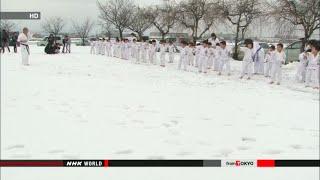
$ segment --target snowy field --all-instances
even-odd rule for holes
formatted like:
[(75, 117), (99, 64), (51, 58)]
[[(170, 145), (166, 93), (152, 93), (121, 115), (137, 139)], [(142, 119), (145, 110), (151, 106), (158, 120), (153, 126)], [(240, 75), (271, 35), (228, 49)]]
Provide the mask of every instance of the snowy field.
[[(177, 63), (167, 64), (166, 68), (143, 64), (134, 64), (129, 61), (89, 54), (89, 47), (73, 47), (73, 54), (45, 55), (42, 48), (31, 45), (30, 67), (22, 66), (20, 54), (1, 54), (1, 159), (261, 159), (265, 158), (280, 159), (319, 159), (319, 92), (294, 82), (295, 64), (284, 66), (282, 86), (269, 85), (263, 76), (255, 76), (251, 81), (239, 80), (241, 62), (232, 61), (232, 76), (218, 76), (214, 71), (206, 75), (196, 73), (195, 69), (187, 72), (177, 70)], [(317, 168), (305, 169), (300, 174), (293, 168), (271, 171), (273, 172), (248, 170), (248, 176), (262, 175), (267, 179), (276, 179), (288, 173), (292, 175), (292, 179), (319, 179)], [(8, 168), (1, 173), (8, 179), (44, 179), (41, 174), (27, 173), (25, 169)], [(153, 177), (152, 173), (161, 175), (161, 170), (150, 167), (150, 171), (142, 170), (129, 170), (127, 175), (122, 174), (123, 179), (130, 177)], [(74, 179), (97, 173), (106, 177), (107, 170), (88, 169), (78, 173), (69, 174), (68, 179)], [(198, 179), (190, 172), (185, 172), (185, 168), (176, 168), (166, 170), (176, 174), (176, 180), (183, 172), (187, 173), (185, 179)], [(52, 168), (52, 172), (62, 173), (61, 176), (48, 176), (54, 179), (62, 179), (63, 172), (79, 172), (79, 170), (56, 169)], [(203, 168), (194, 168), (196, 173), (211, 175), (218, 170)], [(110, 179), (116, 179), (116, 175), (124, 171), (120, 169), (112, 169)], [(172, 179), (163, 173), (162, 176), (149, 179)], [(223, 175), (236, 170), (221, 170)], [(32, 167), (28, 172), (37, 172)], [(221, 175), (220, 179), (231, 179)]]

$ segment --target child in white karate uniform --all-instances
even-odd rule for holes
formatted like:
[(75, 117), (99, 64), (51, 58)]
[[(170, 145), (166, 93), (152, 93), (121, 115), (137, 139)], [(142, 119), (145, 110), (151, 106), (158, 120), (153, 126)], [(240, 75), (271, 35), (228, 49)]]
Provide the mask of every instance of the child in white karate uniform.
[(140, 48), (138, 43), (136, 39), (135, 38), (131, 44), (131, 54), (132, 58), (135, 63), (139, 63), (140, 61)]
[(110, 57), (111, 55), (111, 49), (112, 43), (111, 45), (110, 39), (107, 39), (106, 44), (106, 55)]
[(90, 54), (95, 54), (96, 52), (96, 47), (95, 49), (96, 44), (96, 40), (91, 40), (90, 43), (91, 49), (90, 50)]
[(226, 67), (226, 71), (229, 76), (231, 75), (230, 70), (230, 64), (231, 58), (230, 56), (231, 54), (230, 50), (226, 47), (226, 43), (225, 41), (221, 41), (220, 46), (219, 54), (220, 62), (220, 66), (218, 75), (221, 75), (225, 65)]
[(152, 40), (150, 45), (149, 46), (149, 60), (150, 64), (154, 64), (155, 66), (156, 62), (156, 49), (157, 51), (156, 41), (154, 40)]
[(160, 65), (161, 67), (165, 67), (165, 58), (166, 52), (168, 48), (165, 41), (163, 39), (162, 41), (161, 39), (159, 48), (160, 50)]
[(215, 50), (211, 42), (208, 42), (208, 56), (207, 63), (208, 67), (206, 68), (210, 69), (212, 68), (214, 59), (215, 52), (214, 52)]
[(319, 89), (319, 80), (320, 76), (319, 72), (320, 64), (320, 41), (315, 41), (311, 43), (311, 52), (306, 54), (306, 55), (308, 59), (308, 63), (306, 75), (306, 87), (312, 87), (315, 89)]
[(193, 43), (189, 43), (188, 50), (188, 61), (189, 61), (188, 65), (190, 66), (194, 66), (195, 64), (194, 60), (195, 48)]
[(175, 47), (172, 41), (170, 41), (169, 44), (168, 48), (169, 58), (169, 63), (173, 63), (174, 61), (174, 54), (176, 50), (175, 51)]
[(253, 41), (251, 39), (247, 39), (244, 41), (245, 47), (241, 48), (240, 50), (244, 52), (244, 55), (242, 63), (242, 70), (240, 78), (241, 80), (247, 73), (247, 79), (250, 80), (252, 75), (253, 57)]
[(188, 61), (188, 49), (187, 45), (188, 45), (186, 41), (182, 41), (181, 44), (181, 48), (179, 49), (180, 51), (180, 57), (178, 66), (178, 70), (181, 70), (181, 66), (183, 65), (183, 68), (186, 72), (187, 71)]
[(254, 42), (253, 55), (254, 67), (254, 74), (264, 74), (264, 49), (260, 46), (258, 42)]
[(202, 46), (200, 43), (196, 45), (195, 50), (195, 67), (198, 67), (199, 66), (200, 56), (200, 51), (202, 47)]
[(208, 66), (207, 62), (208, 56), (209, 58), (208, 42), (206, 41), (204, 41), (202, 47), (200, 49), (198, 67), (199, 73), (207, 73)]
[(275, 51), (274, 59), (271, 72), (271, 79), (270, 84), (272, 84), (276, 81), (277, 81), (277, 85), (280, 85), (282, 78), (282, 64), (286, 63), (285, 62), (286, 56), (284, 51), (283, 50), (283, 44), (279, 43), (278, 45), (277, 43), (276, 53)]
[(97, 55), (101, 54), (101, 50), (100, 46), (101, 48), (101, 43), (102, 39), (98, 39), (95, 44), (95, 48), (96, 52)]
[(101, 44), (101, 48), (100, 46), (101, 50), (101, 55), (105, 55), (106, 53), (106, 48), (107, 42), (106, 44), (105, 38), (103, 38)]
[(220, 49), (220, 43), (217, 43), (215, 49), (215, 56), (213, 62), (214, 60), (213, 65), (213, 70), (215, 71), (219, 71), (220, 65), (220, 58), (219, 56), (221, 55), (219, 55), (221, 47)]
[(306, 54), (311, 52), (311, 49), (307, 50), (307, 51), (300, 54), (299, 55), (299, 62), (297, 67), (296, 80), (298, 82), (304, 83), (306, 79), (306, 73), (307, 69), (306, 71), (308, 64), (308, 59), (306, 55)]
[(267, 54), (266, 54), (264, 62), (265, 62), (265, 77), (271, 77), (271, 71), (274, 59), (275, 50), (275, 46), (273, 45), (271, 45), (268, 50)]
[(141, 44), (141, 48), (140, 46), (141, 52), (141, 56), (142, 62), (146, 63), (147, 59), (148, 48), (148, 44), (145, 39)]

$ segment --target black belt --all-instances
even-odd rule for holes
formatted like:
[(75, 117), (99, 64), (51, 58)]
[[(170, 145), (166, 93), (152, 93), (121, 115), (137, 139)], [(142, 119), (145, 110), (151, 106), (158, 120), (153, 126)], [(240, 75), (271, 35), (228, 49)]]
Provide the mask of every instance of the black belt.
[(29, 55), (30, 55), (29, 46), (30, 45), (24, 44), (21, 43), (21, 45), (25, 46)]

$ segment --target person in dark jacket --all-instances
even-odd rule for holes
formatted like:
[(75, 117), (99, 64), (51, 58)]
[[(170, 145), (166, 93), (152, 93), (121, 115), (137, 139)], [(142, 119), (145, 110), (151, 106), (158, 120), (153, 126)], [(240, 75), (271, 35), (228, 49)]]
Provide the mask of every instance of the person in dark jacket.
[(66, 35), (63, 40), (63, 48), (62, 53), (70, 53), (71, 52), (70, 47), (71, 42), (69, 36)]
[(14, 49), (14, 53), (17, 53), (17, 42), (18, 36), (16, 32), (15, 32), (12, 37), (12, 41)]
[(1, 44), (1, 48), (3, 53), (5, 52), (5, 48), (6, 46), (8, 50), (10, 53), (9, 42), (9, 35), (7, 31), (6, 30), (2, 30), (1, 37), (2, 35), (1, 40), (2, 40)]
[(53, 35), (54, 34), (50, 34), (50, 36), (48, 38), (48, 42), (45, 48), (45, 53), (50, 54), (55, 54), (56, 52), (56, 48), (55, 39)]

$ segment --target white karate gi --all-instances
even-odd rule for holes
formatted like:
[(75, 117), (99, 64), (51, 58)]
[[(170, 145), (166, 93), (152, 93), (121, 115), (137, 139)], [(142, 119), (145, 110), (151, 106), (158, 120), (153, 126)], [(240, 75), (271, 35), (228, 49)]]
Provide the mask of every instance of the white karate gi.
[(110, 57), (111, 55), (112, 57), (112, 53), (111, 49), (112, 43), (110, 41), (106, 41), (106, 55)]
[(140, 59), (140, 48), (138, 43), (137, 42), (133, 42), (132, 44), (131, 42), (131, 53), (132, 61), (136, 63), (139, 63)]
[(243, 62), (242, 63), (242, 67), (241, 78), (245, 76), (247, 73), (248, 78), (251, 78), (252, 74), (253, 58), (253, 50), (246, 47), (243, 47), (239, 49), (244, 52)]
[(24, 33), (20, 33), (18, 37), (17, 42), (21, 43), (20, 44), (22, 60), (22, 65), (29, 65), (29, 59), (30, 51), (28, 42), (31, 38), (31, 35), (30, 34), (26, 35)]
[(305, 82), (306, 78), (306, 70), (308, 63), (308, 59), (307, 54), (303, 53), (302, 52), (299, 56), (299, 62), (297, 67), (296, 80), (299, 82)]
[(217, 45), (214, 51), (215, 56), (214, 54), (213, 65), (213, 70), (215, 71), (219, 71), (220, 67), (220, 49), (222, 49), (218, 46)]
[(120, 57), (121, 59), (125, 59), (125, 44), (126, 43), (122, 42), (120, 44)]
[(141, 58), (144, 63), (146, 63), (148, 50), (148, 43), (144, 42), (141, 44)]
[(95, 45), (96, 47), (95, 43), (96, 45), (96, 41), (91, 41), (90, 44), (91, 45), (90, 54), (95, 54), (96, 52)]
[(203, 72), (206, 73), (207, 71), (208, 64), (207, 63), (208, 58), (209, 54), (209, 52), (207, 51), (209, 51), (207, 47), (201, 47), (200, 50), (198, 64), (198, 68), (199, 72)]
[(194, 58), (195, 48), (193, 48), (189, 47), (188, 50), (188, 64), (192, 66), (194, 66), (195, 65), (194, 60)]
[(270, 77), (271, 75), (272, 66), (274, 62), (275, 51), (269, 51), (265, 56), (265, 71), (264, 75), (267, 77)]
[(123, 59), (128, 60), (129, 60), (130, 54), (130, 44), (126, 42), (123, 44)]
[(308, 56), (308, 63), (306, 75), (306, 86), (310, 86), (315, 88), (319, 88), (319, 70), (320, 56), (318, 52), (317, 56), (315, 56), (311, 53), (308, 53), (307, 58)]
[(212, 68), (215, 56), (214, 57), (215, 53), (215, 49), (213, 47), (209, 47), (208, 50), (208, 58), (207, 62), (208, 66), (208, 69), (211, 69)]
[(264, 49), (258, 44), (260, 43), (254, 42), (253, 55), (254, 65), (254, 73), (257, 74), (264, 74)]
[(161, 66), (165, 66), (165, 60), (166, 50), (169, 48), (164, 44), (162, 44), (159, 46), (160, 50), (160, 64)]
[(101, 45), (101, 41), (99, 40), (100, 41), (96, 41), (95, 46), (96, 54), (101, 54), (101, 47), (100, 49)]
[(182, 65), (183, 65), (183, 69), (186, 71), (187, 71), (188, 63), (188, 47), (186, 46), (187, 47), (182, 48), (184, 47), (179, 48), (180, 52), (180, 57), (178, 67), (179, 71), (180, 70)]
[(149, 47), (148, 52), (149, 50), (149, 62), (152, 64), (156, 64), (156, 54), (157, 46), (152, 44), (150, 44)]
[(101, 47), (101, 55), (105, 55), (106, 53), (106, 45), (107, 45), (106, 41), (102, 41), (101, 44), (100, 49)]
[(169, 58), (169, 63), (173, 63), (174, 61), (175, 46), (173, 44), (168, 46)]
[(203, 46), (200, 45), (196, 46), (195, 51), (195, 67), (198, 67), (199, 66), (200, 58), (200, 52), (202, 47)]
[(274, 57), (274, 59), (271, 71), (271, 82), (275, 82), (276, 80), (280, 85), (282, 78), (282, 64), (286, 63), (285, 62), (286, 56), (284, 51), (280, 52), (276, 51)]
[(231, 59), (230, 54), (230, 50), (225, 47), (226, 48), (220, 48), (219, 51), (220, 64), (219, 73), (221, 74), (223, 70), (224, 66), (226, 66), (226, 71), (229, 75), (230, 73), (230, 61)]

